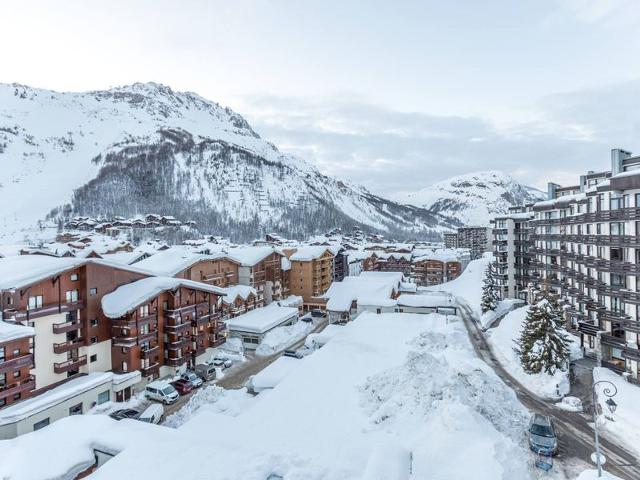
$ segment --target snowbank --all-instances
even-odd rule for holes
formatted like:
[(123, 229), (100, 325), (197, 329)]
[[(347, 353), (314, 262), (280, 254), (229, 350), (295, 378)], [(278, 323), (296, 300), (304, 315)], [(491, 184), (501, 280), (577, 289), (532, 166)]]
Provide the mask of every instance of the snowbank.
[(640, 455), (640, 416), (638, 413), (638, 405), (640, 405), (640, 388), (627, 382), (624, 378), (608, 369), (600, 367), (601, 368), (594, 368), (593, 373), (594, 382), (604, 380), (612, 382), (616, 387), (618, 391), (613, 400), (618, 404), (615, 413), (611, 413), (605, 403), (608, 397), (601, 393), (607, 385), (600, 385), (598, 398), (602, 411), (598, 421), (603, 422), (603, 428), (619, 439), (624, 443), (638, 455)]
[(264, 390), (275, 388), (277, 385), (293, 371), (299, 368), (302, 364), (303, 359), (299, 359), (285, 356), (282, 356), (254, 376), (251, 380), (251, 386), (254, 392), (258, 393)]
[(569, 393), (570, 388), (568, 372), (557, 371), (553, 376), (543, 373), (531, 375), (526, 373), (521, 366), (519, 358), (513, 349), (516, 345), (514, 341), (519, 338), (529, 307), (522, 307), (511, 312), (502, 319), (499, 326), (487, 331), (487, 338), (493, 349), (495, 356), (507, 371), (528, 390), (537, 395), (544, 398), (557, 399)]
[(253, 396), (248, 394), (246, 389), (232, 390), (226, 390), (218, 386), (214, 385), (212, 386), (206, 386), (196, 391), (196, 392), (183, 407), (173, 414), (167, 417), (162, 426), (173, 428), (181, 427), (192, 419), (195, 415), (206, 411), (216, 413), (223, 413), (230, 416), (237, 416), (250, 406), (254, 400)]
[(256, 355), (265, 356), (271, 355), (283, 350), (289, 346), (305, 337), (315, 326), (312, 322), (297, 321), (299, 322), (289, 326), (278, 327), (270, 331), (266, 334), (258, 347), (255, 351)]
[(465, 301), (470, 306), (477, 317), (481, 317), (481, 309), (480, 309), (482, 293), (482, 284), (486, 274), (487, 266), (493, 261), (493, 257), (486, 256), (479, 259), (471, 261), (459, 277), (451, 281), (438, 285), (423, 288), (423, 290), (432, 291), (442, 291), (447, 292)]
[(493, 323), (499, 318), (504, 315), (518, 306), (521, 306), (525, 303), (521, 300), (517, 299), (504, 299), (506, 300), (499, 301), (496, 310), (490, 310), (482, 314), (480, 318), (480, 326), (484, 329), (490, 328)]
[(598, 478), (598, 473), (596, 469), (584, 470), (575, 480), (622, 480), (621, 478), (607, 472), (603, 471), (602, 473), (602, 477)]

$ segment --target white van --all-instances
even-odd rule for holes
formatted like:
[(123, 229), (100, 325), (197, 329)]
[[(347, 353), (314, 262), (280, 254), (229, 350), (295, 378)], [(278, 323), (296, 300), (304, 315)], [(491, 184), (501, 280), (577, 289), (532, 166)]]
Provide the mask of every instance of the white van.
[(166, 381), (160, 380), (149, 383), (145, 388), (145, 395), (148, 399), (158, 401), (165, 404), (171, 404), (178, 400), (179, 395), (175, 388), (171, 384)]
[(158, 424), (162, 420), (164, 413), (164, 409), (162, 405), (158, 404), (151, 404), (137, 419), (144, 422)]

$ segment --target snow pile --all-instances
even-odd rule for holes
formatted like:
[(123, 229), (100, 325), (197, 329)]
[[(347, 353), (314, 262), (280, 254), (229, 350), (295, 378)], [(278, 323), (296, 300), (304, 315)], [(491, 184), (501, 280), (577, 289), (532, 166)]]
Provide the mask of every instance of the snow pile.
[(499, 318), (515, 308), (522, 305), (524, 301), (517, 299), (506, 299), (499, 302), (496, 310), (490, 310), (482, 314), (480, 318), (480, 326), (484, 329), (490, 328), (493, 323)]
[(482, 286), (488, 265), (492, 262), (493, 257), (489, 255), (484, 257), (470, 262), (459, 277), (449, 282), (433, 286), (420, 288), (424, 291), (440, 291), (452, 294), (458, 302), (462, 301), (466, 302), (478, 318), (482, 315), (480, 309), (482, 294)]
[(605, 471), (602, 472), (602, 477), (598, 477), (598, 473), (597, 469), (590, 469), (582, 472), (575, 480), (622, 480), (621, 478), (609, 473)]
[(256, 393), (275, 388), (279, 384), (292, 372), (297, 369), (303, 364), (302, 359), (299, 359), (287, 356), (282, 356), (254, 376), (250, 381), (252, 390)]
[(555, 403), (556, 407), (566, 411), (575, 412), (582, 412), (582, 402), (579, 398), (571, 396), (565, 396), (561, 402)]
[[(532, 393), (545, 398), (557, 399), (567, 394), (570, 388), (568, 372), (557, 371), (553, 376), (543, 373), (530, 375), (523, 370), (519, 358), (514, 350), (515, 342), (520, 336), (529, 307), (521, 307), (507, 314), (501, 321), (498, 327), (488, 330), (487, 338), (497, 359), (509, 373), (513, 377)], [(570, 336), (573, 344), (575, 338)]]
[(255, 351), (256, 355), (265, 356), (271, 355), (283, 350), (291, 345), (304, 338), (315, 326), (313, 322), (307, 322), (299, 321), (289, 326), (278, 327), (268, 332), (264, 337), (260, 344)]
[(611, 413), (605, 402), (608, 398), (603, 392), (608, 385), (602, 383), (598, 388), (598, 399), (601, 409), (600, 421), (605, 429), (623, 442), (629, 448), (640, 455), (640, 416), (637, 411), (640, 404), (640, 388), (627, 382), (623, 377), (605, 368), (600, 367), (593, 370), (594, 382), (603, 380), (611, 382), (617, 387), (617, 393), (613, 399), (618, 404), (615, 413)]
[(254, 399), (254, 397), (248, 394), (246, 389), (234, 390), (227, 390), (215, 385), (210, 386), (206, 386), (198, 390), (181, 409), (168, 417), (162, 425), (172, 428), (177, 428), (188, 422), (198, 413), (205, 411), (216, 413), (223, 413), (230, 416), (237, 416), (250, 406)]

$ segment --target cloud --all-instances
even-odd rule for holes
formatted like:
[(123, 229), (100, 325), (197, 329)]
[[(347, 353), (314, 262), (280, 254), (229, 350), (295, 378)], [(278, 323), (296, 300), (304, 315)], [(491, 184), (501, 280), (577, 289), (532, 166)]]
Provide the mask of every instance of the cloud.
[(640, 114), (634, 107), (640, 101), (640, 80), (599, 89), (551, 95), (540, 100), (531, 119), (512, 123), (509, 127), (498, 127), (487, 119), (476, 117), (439, 116), (415, 112), (400, 112), (356, 96), (341, 95), (336, 97), (311, 99), (264, 95), (245, 98), (246, 106), (243, 110), (257, 131), (285, 151), (296, 154), (313, 162), (326, 174), (364, 185), (375, 193), (397, 198), (454, 175), (483, 170), (501, 170), (511, 174), (522, 182), (543, 188), (547, 181), (574, 183), (579, 175), (589, 169), (600, 170), (608, 168), (608, 151), (615, 147), (633, 148), (640, 131)]

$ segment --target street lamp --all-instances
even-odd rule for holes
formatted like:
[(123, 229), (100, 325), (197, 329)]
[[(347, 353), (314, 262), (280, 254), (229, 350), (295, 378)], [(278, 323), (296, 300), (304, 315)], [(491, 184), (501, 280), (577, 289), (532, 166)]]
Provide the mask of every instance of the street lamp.
[(598, 478), (602, 477), (602, 469), (600, 448), (599, 439), (597, 419), (598, 400), (596, 386), (600, 384), (604, 384), (608, 385), (601, 392), (609, 398), (605, 402), (610, 412), (614, 413), (617, 407), (616, 402), (612, 399), (617, 393), (617, 387), (611, 381), (604, 380), (593, 383), (592, 390), (593, 414), (595, 436), (596, 460), (598, 472)]

